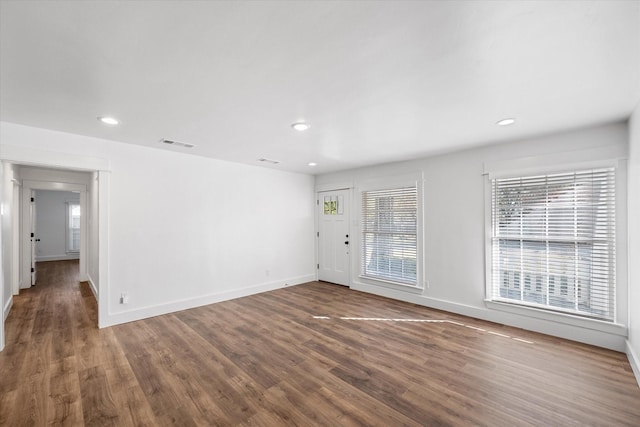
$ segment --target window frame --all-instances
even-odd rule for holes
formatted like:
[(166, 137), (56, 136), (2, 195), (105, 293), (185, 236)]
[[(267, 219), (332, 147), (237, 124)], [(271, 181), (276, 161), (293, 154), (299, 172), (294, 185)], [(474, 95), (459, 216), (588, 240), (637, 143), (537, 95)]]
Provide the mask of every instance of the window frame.
[[(614, 151), (595, 148), (546, 155), (490, 161), (484, 163), (485, 249), (485, 305), (488, 309), (519, 315), (521, 324), (531, 326), (529, 318), (552, 322), (557, 325), (561, 324), (580, 327), (602, 332), (623, 336), (627, 333), (628, 312), (627, 243), (627, 217), (626, 212), (627, 182), (626, 159)], [(609, 321), (533, 307), (491, 300), (492, 284), (492, 242), (491, 179), (560, 173), (575, 170), (615, 168), (616, 201), (615, 210), (616, 232), (615, 236), (616, 267), (615, 310), (614, 321)], [(559, 329), (553, 327), (557, 334)]]
[(80, 200), (67, 200), (65, 203), (65, 248), (67, 254), (80, 254), (80, 247), (82, 244), (82, 232), (81, 221), (82, 212), (79, 218), (78, 225), (77, 229), (79, 234), (79, 247), (76, 249), (72, 248), (72, 240), (71, 235), (72, 231), (71, 224), (71, 211), (73, 206), (81, 207)]
[[(423, 179), (422, 172), (376, 179), (371, 179), (356, 183), (354, 194), (355, 204), (354, 208), (357, 219), (354, 223), (356, 230), (355, 250), (353, 254), (355, 261), (353, 265), (354, 272), (353, 276), (359, 284), (379, 286), (409, 292), (421, 293), (424, 288), (423, 223), (424, 210), (423, 205)], [(362, 200), (363, 192), (391, 190), (410, 187), (416, 187), (416, 283), (412, 284), (383, 278), (364, 275), (363, 256), (363, 211)]]
[[(526, 175), (510, 178), (492, 178), (492, 255), (501, 254), (492, 265), (491, 300), (559, 312), (613, 322), (616, 307), (615, 294), (616, 285), (615, 252), (615, 168), (593, 169), (569, 170), (561, 173)], [(603, 190), (606, 204), (602, 206), (602, 199), (592, 197), (591, 189)], [(594, 235), (583, 227), (591, 227), (598, 231)], [(594, 263), (584, 263), (585, 257), (593, 257)], [(548, 283), (543, 293), (543, 282)], [(600, 213), (594, 218), (594, 209)], [(587, 222), (578, 223), (580, 217)], [(559, 278), (559, 289), (555, 284)], [(587, 287), (580, 286), (587, 282)]]

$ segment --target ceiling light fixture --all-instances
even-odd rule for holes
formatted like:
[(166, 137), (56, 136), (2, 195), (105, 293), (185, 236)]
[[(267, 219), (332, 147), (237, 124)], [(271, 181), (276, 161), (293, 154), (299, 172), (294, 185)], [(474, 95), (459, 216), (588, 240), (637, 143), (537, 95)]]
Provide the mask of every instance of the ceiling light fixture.
[(310, 126), (308, 123), (304, 122), (296, 122), (291, 125), (291, 127), (297, 131), (298, 131), (302, 132), (307, 130), (311, 127)]
[(508, 126), (514, 124), (516, 120), (514, 119), (516, 118), (504, 118), (506, 119), (499, 120), (496, 124), (499, 126)]
[(112, 117), (105, 116), (103, 117), (98, 117), (98, 121), (99, 120), (103, 123), (110, 125), (118, 125), (120, 121)]
[(313, 162), (310, 162), (309, 161), (308, 166), (313, 167), (317, 166), (317, 163)]

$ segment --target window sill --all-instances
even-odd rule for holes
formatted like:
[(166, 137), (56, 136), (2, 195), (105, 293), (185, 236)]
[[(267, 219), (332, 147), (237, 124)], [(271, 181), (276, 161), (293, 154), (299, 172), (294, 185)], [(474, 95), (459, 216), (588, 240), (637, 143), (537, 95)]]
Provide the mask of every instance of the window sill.
[(421, 293), (423, 290), (423, 288), (416, 285), (412, 285), (404, 283), (372, 278), (367, 276), (358, 276), (360, 284), (378, 286), (390, 289), (398, 290), (406, 292), (415, 293)]
[(629, 334), (626, 326), (618, 323), (611, 322), (595, 319), (586, 318), (564, 313), (553, 312), (533, 307), (529, 307), (503, 302), (489, 300), (485, 300), (485, 304), (487, 308), (543, 320), (555, 322), (617, 335), (625, 337)]

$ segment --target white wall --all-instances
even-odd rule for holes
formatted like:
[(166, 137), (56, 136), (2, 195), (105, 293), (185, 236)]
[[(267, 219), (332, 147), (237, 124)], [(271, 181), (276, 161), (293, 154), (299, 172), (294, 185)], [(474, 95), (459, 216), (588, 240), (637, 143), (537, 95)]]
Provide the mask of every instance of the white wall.
[(628, 187), (628, 211), (629, 225), (628, 229), (629, 237), (629, 316), (629, 337), (627, 345), (627, 353), (637, 379), (640, 385), (640, 104), (638, 104), (630, 120), (630, 144), (629, 148)]
[[(496, 310), (485, 305), (485, 206), (484, 191), (485, 179), (483, 175), (485, 163), (493, 163), (526, 157), (544, 156), (569, 152), (572, 160), (597, 160), (600, 155), (613, 158), (627, 157), (628, 137), (626, 122), (586, 129), (527, 140), (466, 150), (444, 155), (318, 176), (316, 180), (316, 189), (355, 187), (366, 180), (397, 176), (409, 173), (422, 173), (424, 177), (424, 273), (429, 286), (417, 294), (364, 283), (358, 278), (357, 263), (353, 261), (352, 280), (353, 288), (459, 313), (619, 350), (623, 350), (626, 333), (627, 309), (625, 304), (619, 311), (618, 325), (611, 325), (604, 322), (580, 322), (566, 316), (549, 316), (537, 313), (533, 316)], [(619, 263), (618, 278), (622, 290), (621, 301), (626, 302), (626, 257)], [(623, 252), (626, 247), (626, 216), (623, 212), (619, 226)], [(591, 159), (573, 158), (585, 151), (591, 152)], [(357, 235), (357, 230), (353, 227), (351, 235)], [(351, 226), (357, 227), (357, 221)]]
[(19, 166), (3, 161), (0, 165), (0, 202), (2, 215), (0, 222), (0, 252), (7, 255), (2, 257), (0, 264), (0, 344), (0, 351), (4, 346), (4, 321), (7, 317), (12, 307), (14, 290), (18, 288), (19, 276), (19, 267), (18, 262), (19, 256), (14, 256), (13, 251), (17, 245), (18, 235), (19, 198), (20, 194), (19, 188)]
[(1, 243), (2, 253), (8, 255), (2, 257), (2, 270), (1, 279), (3, 284), (2, 299), (2, 304), (3, 316), (5, 319), (11, 308), (12, 301), (14, 274), (14, 261), (12, 252), (15, 214), (13, 205), (14, 191), (14, 180), (17, 180), (17, 166), (6, 162), (2, 162), (0, 196), (1, 194), (0, 202), (2, 207), (1, 230)]
[(36, 208), (36, 223), (35, 236), (39, 240), (36, 245), (36, 261), (47, 261), (71, 259), (79, 259), (79, 253), (74, 253), (68, 254), (66, 250), (67, 242), (67, 202), (73, 202), (80, 203), (80, 197), (79, 193), (63, 191), (36, 190), (35, 198)]
[[(146, 148), (113, 144), (111, 155), (109, 258), (110, 266), (110, 311), (117, 313), (136, 307), (149, 307), (220, 294), (234, 295), (238, 291), (249, 288), (266, 289), (288, 283), (313, 280), (313, 177), (287, 173)], [(130, 307), (119, 305), (118, 299), (123, 291), (129, 295)]]
[[(4, 349), (5, 344), (4, 325), (5, 318), (4, 313), (5, 289), (10, 286), (5, 286), (6, 281), (5, 276), (7, 267), (5, 265), (9, 262), (6, 262), (4, 256), (0, 262), (0, 309), (3, 309), (0, 313), (0, 350)], [(6, 162), (0, 162), (0, 207), (1, 205), (3, 210), (6, 197), (4, 193), (5, 187), (4, 178), (6, 167)], [(3, 237), (5, 233), (3, 229), (4, 224), (0, 224), (0, 251), (5, 252), (4, 245), (4, 241)], [(1, 222), (5, 222), (3, 218)]]
[[(100, 238), (108, 241), (108, 261), (101, 265), (100, 277), (109, 278), (99, 283), (101, 327), (114, 324), (298, 283), (314, 280), (314, 212), (313, 177), (221, 161), (176, 152), (137, 146), (2, 122), (0, 126), (4, 156), (21, 157), (27, 152), (33, 161), (63, 166), (74, 159), (87, 158), (86, 165), (108, 162), (109, 172), (100, 171), (98, 203), (108, 205), (106, 225), (99, 230)], [(128, 304), (119, 304), (122, 292), (128, 295)]]
[(1, 208), (0, 231), (0, 251), (8, 256), (3, 256), (0, 265), (0, 340), (0, 350), (4, 349), (4, 321), (10, 312), (12, 305), (12, 295), (14, 271), (12, 248), (13, 243), (14, 207), (13, 203), (14, 191), (13, 181), (16, 174), (16, 167), (8, 162), (0, 162), (0, 204)]

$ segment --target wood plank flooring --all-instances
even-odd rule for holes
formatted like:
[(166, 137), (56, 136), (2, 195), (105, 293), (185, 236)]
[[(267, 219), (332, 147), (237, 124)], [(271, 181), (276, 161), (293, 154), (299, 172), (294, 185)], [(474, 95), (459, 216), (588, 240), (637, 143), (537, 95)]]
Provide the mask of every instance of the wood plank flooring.
[(88, 286), (77, 281), (77, 261), (39, 263), (39, 286), (20, 293), (7, 320), (7, 346), (0, 354), (0, 424), (11, 426), (69, 425), (74, 426), (289, 426), (640, 426), (640, 391), (624, 354), (370, 295), (325, 283), (315, 282), (109, 328), (97, 330), (97, 306)]

